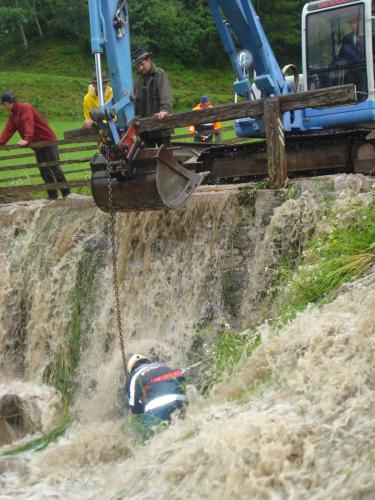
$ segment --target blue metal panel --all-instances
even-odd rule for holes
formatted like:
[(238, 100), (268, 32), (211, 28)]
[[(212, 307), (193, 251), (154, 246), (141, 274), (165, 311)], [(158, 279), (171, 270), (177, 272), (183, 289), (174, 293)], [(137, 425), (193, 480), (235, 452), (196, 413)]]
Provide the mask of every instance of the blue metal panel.
[(100, 12), (98, 0), (88, 0), (89, 10), (90, 27), (91, 37), (91, 45), (93, 54), (98, 53), (103, 53), (103, 38), (102, 34), (100, 16)]
[(327, 128), (343, 126), (358, 125), (362, 123), (375, 122), (375, 100), (368, 100), (363, 102), (352, 105), (321, 109), (311, 108), (305, 110), (303, 122), (306, 129), (312, 129)]
[[(230, 58), (237, 80), (242, 80), (243, 76), (243, 72), (241, 67), (238, 62), (237, 51), (234, 42), (227, 25), (222, 18), (218, 5), (217, 0), (208, 0), (209, 5), (215, 22), (224, 46), (225, 51), (227, 52)], [(248, 99), (250, 99), (250, 92), (248, 95)]]
[[(297, 110), (294, 114), (293, 123), (289, 122), (288, 117), (289, 113), (284, 113), (284, 128), (286, 132), (290, 132), (294, 130), (302, 131), (328, 129), (328, 128), (347, 127), (353, 126), (356, 128), (361, 124), (365, 125), (375, 121), (375, 100), (369, 100), (356, 104), (323, 109), (311, 108), (304, 110)], [(263, 133), (261, 120), (256, 120), (249, 118), (235, 120), (235, 132), (238, 137), (249, 137), (258, 135)]]
[(250, 96), (251, 92), (251, 88), (250, 83), (248, 79), (244, 79), (246, 80), (237, 80), (237, 81), (233, 83), (233, 86), (235, 93), (241, 96), (247, 97), (247, 100), (250, 100), (250, 98), (246, 96)]
[(114, 16), (118, 5), (118, 0), (89, 0), (89, 7), (92, 51), (95, 54), (105, 52), (109, 69), (109, 75), (113, 90), (113, 102), (107, 103), (106, 108), (114, 108), (117, 115), (117, 125), (121, 128), (127, 126), (129, 122), (134, 116), (134, 106), (131, 97), (133, 91), (129, 25), (128, 19), (127, 2), (125, 2), (120, 12), (120, 16), (124, 26), (124, 31), (123, 36), (119, 36), (118, 32), (113, 25)]
[(122, 102), (121, 109), (117, 109), (118, 123), (120, 127), (127, 125), (130, 120), (134, 117), (134, 105), (130, 98), (133, 91), (131, 58), (130, 47), (130, 38), (127, 5), (127, 1), (121, 12), (121, 18), (124, 22), (125, 32), (123, 37), (119, 38), (116, 31), (113, 26), (113, 21), (118, 2), (118, 0), (101, 0), (101, 7), (106, 36), (105, 45), (105, 49), (113, 91), (115, 104)]
[[(209, 0), (209, 4), (214, 16), (215, 21), (224, 44), (232, 60), (232, 65), (236, 68), (236, 62), (234, 59), (238, 56), (233, 49), (234, 45), (233, 40), (228, 41), (228, 33), (230, 38), (230, 34), (220, 14), (221, 10), (239, 42), (242, 50), (248, 50), (252, 55), (254, 68), (258, 77), (260, 77), (260, 82), (267, 82), (265, 88), (267, 95), (281, 95), (285, 93), (285, 80), (256, 13), (250, 0)], [(238, 74), (238, 68), (236, 72), (238, 80), (242, 78)]]

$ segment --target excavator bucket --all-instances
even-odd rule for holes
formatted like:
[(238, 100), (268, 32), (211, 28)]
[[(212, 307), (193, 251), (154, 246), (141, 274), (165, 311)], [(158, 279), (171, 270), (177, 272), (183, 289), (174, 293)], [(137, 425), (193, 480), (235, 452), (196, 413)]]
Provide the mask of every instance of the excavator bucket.
[[(139, 151), (133, 164), (133, 174), (130, 178), (111, 174), (112, 198), (112, 211), (145, 211), (178, 208), (194, 191), (203, 181), (205, 174), (198, 174), (185, 168), (174, 158), (172, 152), (162, 145), (159, 149), (144, 149)], [(92, 192), (95, 202), (100, 209), (106, 212), (110, 212), (109, 189), (105, 157), (99, 153), (91, 162), (92, 176)]]

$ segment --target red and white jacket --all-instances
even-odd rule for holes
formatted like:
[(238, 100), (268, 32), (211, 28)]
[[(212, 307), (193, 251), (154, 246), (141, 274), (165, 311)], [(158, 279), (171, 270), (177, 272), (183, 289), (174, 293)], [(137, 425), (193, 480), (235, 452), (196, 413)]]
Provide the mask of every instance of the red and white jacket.
[(134, 414), (141, 414), (156, 410), (175, 403), (177, 401), (185, 402), (186, 398), (184, 386), (185, 380), (182, 369), (172, 370), (167, 366), (160, 363), (144, 363), (134, 370), (128, 379), (126, 388), (128, 397), (128, 402), (131, 409)]

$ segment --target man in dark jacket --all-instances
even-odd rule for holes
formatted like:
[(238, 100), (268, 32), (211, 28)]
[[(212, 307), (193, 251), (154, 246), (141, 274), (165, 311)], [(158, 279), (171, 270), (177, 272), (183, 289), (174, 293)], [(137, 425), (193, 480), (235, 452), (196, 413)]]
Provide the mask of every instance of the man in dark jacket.
[(359, 11), (354, 12), (349, 22), (352, 31), (343, 37), (342, 44), (338, 56), (338, 61), (345, 65), (344, 79), (342, 83), (354, 83), (357, 88), (359, 101), (360, 100), (367, 97), (362, 93), (367, 93), (367, 80), (366, 71), (365, 48), (365, 42), (363, 29), (364, 25), (364, 21), (359, 15)]
[[(173, 96), (167, 75), (161, 68), (157, 68), (152, 62), (151, 57), (151, 53), (138, 48), (134, 53), (133, 61), (133, 65), (136, 69), (138, 74), (134, 82), (135, 104), (135, 112), (137, 116), (144, 117), (154, 116), (162, 120), (168, 114), (172, 112)], [(141, 138), (147, 147), (153, 147), (162, 145), (170, 146), (171, 128), (158, 131), (141, 133)]]
[[(4, 109), (9, 113), (9, 117), (4, 129), (0, 136), (0, 145), (5, 145), (17, 130), (21, 137), (17, 144), (21, 146), (26, 146), (30, 143), (41, 142), (49, 142), (49, 145), (38, 148), (33, 148), (35, 152), (37, 163), (59, 161), (59, 156), (56, 142), (57, 138), (55, 134), (41, 114), (30, 104), (18, 102), (11, 92), (6, 92), (0, 96), (0, 101)], [(39, 168), (42, 177), (45, 183), (67, 182), (59, 164), (52, 167), (43, 167)], [(58, 199), (58, 192), (55, 190), (48, 190), (48, 199)], [(64, 198), (71, 193), (69, 188), (62, 188), (61, 193)]]
[(145, 356), (139, 354), (135, 354), (128, 360), (127, 370), (129, 375), (126, 387), (129, 405), (133, 414), (138, 415), (143, 415), (143, 422), (146, 428), (151, 428), (152, 426), (164, 421), (169, 421), (172, 413), (178, 408), (182, 408), (186, 401), (185, 388), (185, 378), (181, 369), (172, 370), (167, 366), (161, 363), (154, 363)]

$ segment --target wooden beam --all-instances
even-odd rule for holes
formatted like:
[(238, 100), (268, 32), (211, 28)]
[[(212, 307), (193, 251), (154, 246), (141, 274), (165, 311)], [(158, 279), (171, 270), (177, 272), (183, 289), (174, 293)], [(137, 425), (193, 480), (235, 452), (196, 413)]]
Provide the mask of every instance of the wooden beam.
[[(155, 117), (139, 118), (136, 123), (140, 132), (150, 132), (159, 130), (211, 122), (250, 117), (258, 117), (264, 114), (264, 100), (256, 100), (241, 103), (220, 105), (211, 108), (168, 115), (161, 120)], [(326, 88), (307, 92), (303, 92), (280, 97), (280, 107), (282, 112), (313, 107), (325, 107), (356, 103), (356, 97), (355, 84), (342, 85), (344, 86)]]
[(263, 100), (257, 100), (236, 104), (229, 104), (217, 106), (202, 110), (190, 111), (168, 115), (161, 120), (153, 117), (141, 118), (135, 121), (139, 132), (150, 132), (165, 129), (174, 128), (192, 125), (196, 125), (200, 123), (207, 123), (217, 121), (223, 121), (235, 118), (243, 118), (251, 116), (261, 116), (263, 113)]
[(9, 151), (18, 149), (23, 150), (30, 148), (34, 148), (36, 149), (46, 147), (53, 145), (66, 145), (76, 143), (92, 143), (94, 138), (87, 137), (87, 138), (84, 137), (80, 138), (76, 138), (74, 141), (70, 140), (60, 140), (52, 142), (40, 142), (30, 143), (26, 146), (19, 146), (18, 144), (10, 145), (0, 145), (0, 151)]
[(90, 140), (95, 140), (99, 138), (99, 131), (98, 127), (93, 127), (89, 128), (81, 128), (64, 131), (64, 140), (74, 139), (79, 138), (86, 138)]
[(98, 151), (99, 149), (98, 145), (96, 142), (90, 145), (74, 147), (63, 148), (59, 148), (59, 154), (61, 155), (67, 153), (71, 153), (83, 151), (91, 151), (95, 150)]
[[(59, 148), (59, 154), (62, 155), (66, 153), (71, 153), (83, 151), (89, 151), (98, 150), (98, 146), (95, 142), (95, 144), (83, 146), (63, 148)], [(8, 160), (11, 160), (25, 158), (34, 157), (34, 154), (31, 150), (29, 153), (20, 154), (16, 154), (5, 156), (1, 156), (0, 154), (0, 162)]]
[(280, 97), (270, 99), (266, 99), (264, 103), (265, 112), (264, 116), (267, 145), (267, 154), (268, 170), (270, 182), (270, 187), (274, 189), (278, 189), (282, 187), (287, 179), (287, 166), (285, 150), (285, 140), (280, 101)]
[(313, 108), (316, 107), (323, 108), (343, 105), (354, 104), (357, 100), (356, 88), (354, 84), (346, 84), (346, 85), (324, 88), (316, 90), (297, 93), (285, 96), (280, 96), (280, 105), (282, 113), (299, 109)]
[(18, 170), (34, 168), (48, 168), (53, 167), (59, 165), (64, 165), (78, 163), (83, 163), (90, 162), (93, 157), (83, 157), (85, 158), (80, 158), (68, 160), (53, 161), (49, 162), (34, 163), (18, 165), (9, 165), (0, 167), (0, 171), (5, 171)]
[(30, 151), (30, 152), (22, 154), (16, 154), (5, 156), (0, 156), (0, 161), (13, 160), (15, 159), (26, 158), (34, 157), (34, 152)]

